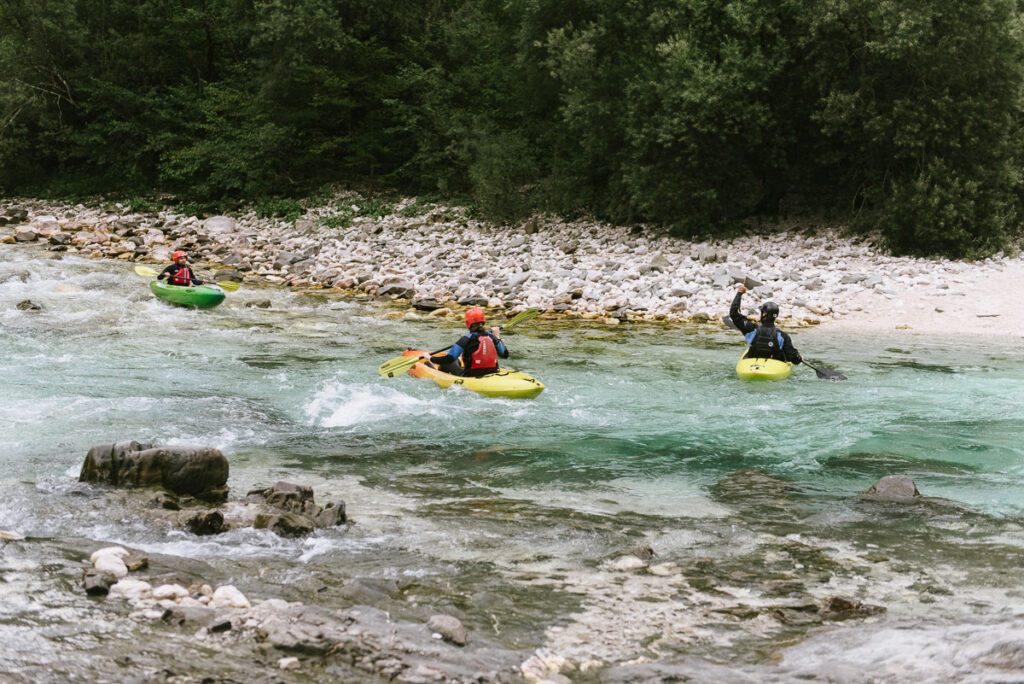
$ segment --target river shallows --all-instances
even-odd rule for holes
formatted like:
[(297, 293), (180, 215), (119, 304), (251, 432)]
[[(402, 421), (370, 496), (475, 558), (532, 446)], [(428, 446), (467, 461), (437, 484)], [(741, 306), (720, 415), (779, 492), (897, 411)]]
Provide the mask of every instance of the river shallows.
[[(118, 543), (208, 562), (257, 600), (277, 595), (344, 605), (351, 599), (328, 590), (305, 598), (300, 580), (314, 578), (330, 588), (356, 577), (396, 581), (399, 603), (456, 609), (469, 627), (516, 649), (542, 649), (602, 668), (637, 658), (674, 664), (694, 655), (761, 678), (844, 667), (843, 656), (820, 647), (832, 639), (876, 654), (880, 670), (894, 657), (941, 677), (1002, 667), (988, 651), (958, 659), (898, 646), (884, 630), (936, 639), (937, 624), (971, 634), (1016, 633), (1024, 539), (1020, 526), (1024, 500), (1024, 353), (974, 340), (917, 336), (910, 332), (834, 339), (827, 328), (794, 331), (794, 342), (809, 359), (841, 368), (851, 380), (832, 384), (799, 367), (786, 383), (743, 384), (732, 373), (742, 340), (732, 331), (594, 327), (536, 320), (508, 339), (514, 365), (540, 378), (549, 389), (533, 402), (493, 400), (404, 378), (381, 380), (375, 366), (409, 346), (438, 348), (461, 334), (457, 321), (381, 321), (379, 307), (329, 298), (244, 288), (212, 312), (177, 309), (155, 300), (128, 265), (8, 249), (0, 254), (0, 341), (4, 399), (0, 404), (0, 526), (39, 540), (20, 549), (0, 547), (8, 582), (42, 582), (49, 552), (75, 538)], [(294, 542), (246, 529), (202, 540), (150, 521), (130, 494), (115, 495), (76, 484), (78, 468), (90, 445), (122, 439), (217, 446), (229, 456), (233, 494), (285, 478), (345, 499), (356, 526)], [(85, 656), (97, 645), (38, 634), (38, 615), (105, 642), (89, 616), (102, 609), (84, 599), (74, 581), (51, 581), (46, 592), (7, 603), (2, 616), (10, 653), (0, 656), (0, 669), (36, 671), (73, 652), (71, 674), (101, 671)], [(909, 507), (871, 505), (855, 498), (875, 480), (888, 474), (911, 474), (924, 495), (946, 499)], [(879, 609), (837, 620), (800, 614), (839, 595)], [(641, 546), (654, 550), (646, 569), (630, 570), (615, 560)], [(17, 311), (15, 304), (28, 297), (45, 308), (37, 313)], [(847, 679), (856, 680), (864, 654), (852, 656)], [(245, 308), (244, 303), (269, 298), (271, 309)], [(140, 625), (138, 639), (161, 639)]]

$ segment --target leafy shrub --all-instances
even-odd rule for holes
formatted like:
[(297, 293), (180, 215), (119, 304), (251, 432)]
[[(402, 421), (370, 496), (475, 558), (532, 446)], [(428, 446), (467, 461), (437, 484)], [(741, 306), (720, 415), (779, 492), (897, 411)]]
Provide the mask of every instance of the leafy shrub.
[(294, 199), (286, 198), (266, 198), (257, 201), (254, 206), (254, 210), (257, 215), (264, 218), (278, 217), (283, 218), (288, 221), (294, 221), (298, 218), (303, 215), (305, 211), (301, 203)]

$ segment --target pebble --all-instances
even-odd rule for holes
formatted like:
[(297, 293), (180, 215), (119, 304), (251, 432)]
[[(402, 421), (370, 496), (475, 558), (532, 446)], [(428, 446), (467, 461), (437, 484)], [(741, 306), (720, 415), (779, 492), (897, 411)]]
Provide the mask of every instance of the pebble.
[(300, 668), (301, 664), (298, 658), (293, 656), (294, 657), (285, 657), (278, 660), (278, 668), (282, 670), (296, 670)]
[(159, 586), (152, 590), (152, 594), (153, 598), (158, 600), (165, 599), (177, 600), (188, 596), (189, 594), (187, 589), (179, 585), (166, 584)]
[(232, 585), (225, 585), (219, 587), (214, 591), (210, 605), (216, 608), (226, 607), (239, 608), (250, 608), (251, 604), (248, 600), (237, 588)]
[(140, 580), (124, 578), (111, 586), (107, 595), (108, 599), (122, 599), (134, 602), (150, 597), (152, 588), (150, 583)]

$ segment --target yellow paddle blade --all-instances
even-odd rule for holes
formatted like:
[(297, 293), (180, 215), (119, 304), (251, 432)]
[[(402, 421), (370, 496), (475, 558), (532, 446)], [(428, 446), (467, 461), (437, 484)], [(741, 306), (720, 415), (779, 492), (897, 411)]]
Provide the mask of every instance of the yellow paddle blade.
[(240, 287), (240, 283), (233, 281), (217, 281), (216, 284), (220, 287), (227, 292), (233, 292), (237, 291)]
[(140, 264), (135, 266), (134, 270), (138, 275), (146, 277), (155, 277), (159, 275), (157, 271), (149, 267)]
[(419, 356), (402, 356), (390, 359), (379, 366), (378, 371), (380, 376), (388, 378), (392, 378), (404, 373), (413, 366), (420, 362)]
[(532, 308), (518, 314), (510, 320), (502, 327), (507, 330), (514, 326), (538, 316), (540, 312), (539, 309)]

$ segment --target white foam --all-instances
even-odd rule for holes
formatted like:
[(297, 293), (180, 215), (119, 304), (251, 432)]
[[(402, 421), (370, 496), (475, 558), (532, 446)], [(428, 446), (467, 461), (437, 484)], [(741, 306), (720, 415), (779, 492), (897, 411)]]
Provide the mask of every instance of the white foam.
[(305, 409), (306, 414), (313, 423), (329, 428), (348, 427), (404, 416), (421, 414), (442, 415), (436, 404), (406, 394), (396, 389), (378, 384), (351, 383), (335, 380), (325, 383)]

